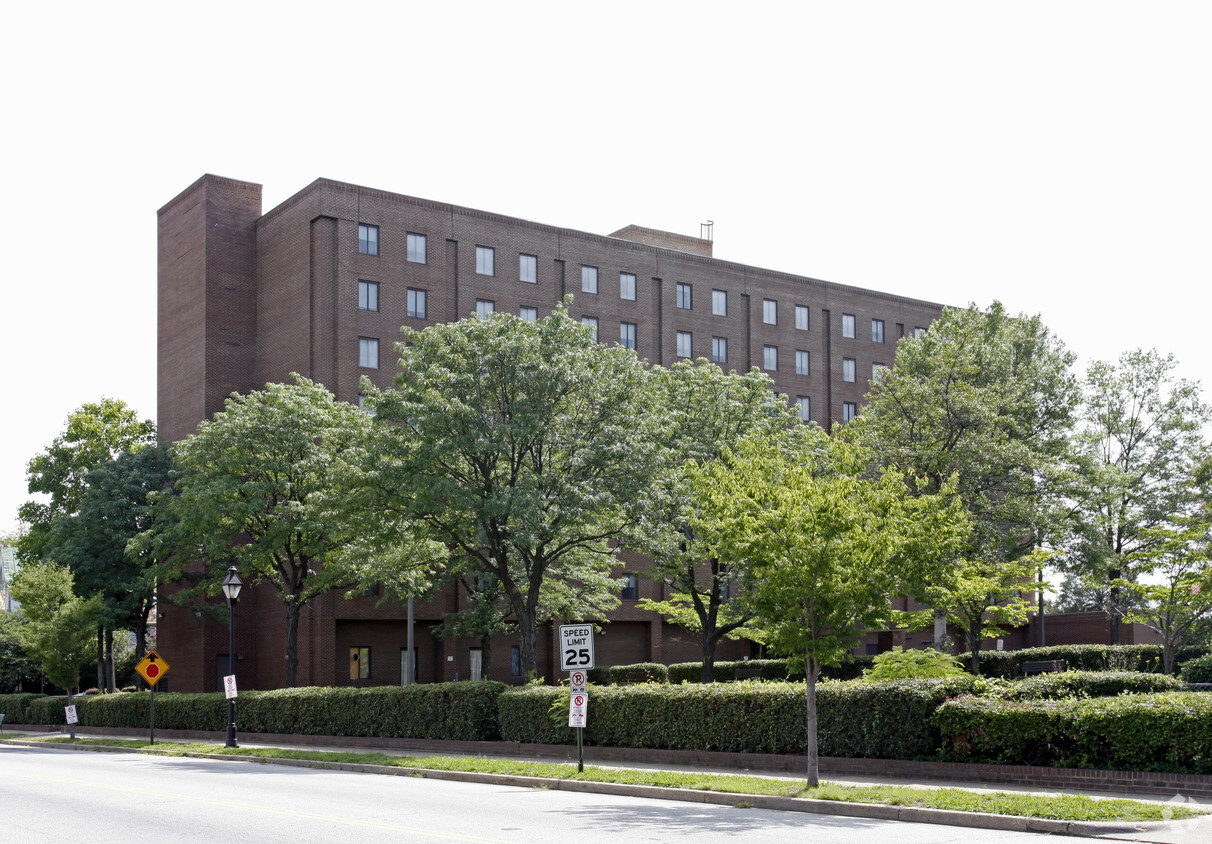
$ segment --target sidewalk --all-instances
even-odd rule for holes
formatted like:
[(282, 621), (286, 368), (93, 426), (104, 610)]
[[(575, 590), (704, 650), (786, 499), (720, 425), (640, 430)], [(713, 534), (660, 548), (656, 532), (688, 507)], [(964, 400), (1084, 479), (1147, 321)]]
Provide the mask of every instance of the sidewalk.
[[(1212, 840), (1212, 815), (1189, 820), (1160, 823), (1085, 823), (1008, 817), (927, 809), (876, 806), (785, 798), (745, 797), (745, 804), (758, 808), (866, 817), (891, 818), (941, 824), (1173, 844), (1204, 844)], [(534, 747), (484, 742), (446, 742), (400, 739), (385, 740), (350, 737), (274, 736), (251, 734), (239, 738), (240, 747), (267, 747), (325, 752), (376, 752), (394, 756), (417, 755), (467, 756), (528, 761), (576, 761), (576, 748), (544, 745), (538, 754)], [(978, 792), (1007, 792), (1045, 795), (1080, 794), (1102, 799), (1119, 798), (1155, 803), (1188, 802), (1183, 794), (1164, 796), (1129, 790), (1105, 791), (1039, 788), (1009, 784), (979, 784), (968, 781), (922, 781), (894, 776), (821, 773), (824, 780), (845, 785), (895, 785), (922, 788), (955, 788)], [(555, 788), (730, 805), (737, 803), (737, 795), (598, 783), (574, 782), (467, 773), (433, 771), (425, 776), (466, 781)], [(621, 754), (620, 749), (591, 747), (584, 748), (584, 764), (602, 768), (638, 769), (727, 774), (748, 774), (793, 781), (803, 777), (786, 771), (643, 760), (643, 753)], [(221, 743), (227, 738), (223, 732), (156, 730), (156, 742), (206, 741)], [(78, 728), (77, 738), (147, 740), (147, 731)], [(15, 728), (0, 735), (2, 743), (29, 745), (28, 739), (64, 734)], [(400, 774), (399, 769), (354, 764), (326, 764), (330, 768), (381, 774)], [(264, 762), (296, 765), (308, 764), (295, 760), (258, 760)], [(1202, 802), (1190, 800), (1196, 807)]]

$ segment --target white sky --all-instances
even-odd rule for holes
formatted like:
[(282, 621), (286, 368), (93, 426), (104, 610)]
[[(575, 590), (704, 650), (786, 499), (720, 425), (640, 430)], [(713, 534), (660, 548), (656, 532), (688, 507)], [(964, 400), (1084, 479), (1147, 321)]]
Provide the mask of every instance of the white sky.
[(1012, 312), (1037, 313), (1085, 361), (1150, 346), (1176, 353), (1186, 377), (1201, 378), (1207, 353), (1212, 203), (1212, 4), (1194, 2), (818, 3), (611, 2), (607, 3), (270, 3), (246, 2), (20, 5), (7, 13), (1, 62), (7, 168), (0, 235), (9, 266), (0, 301), (5, 409), (0, 451), (0, 531), (15, 527), (28, 461), (60, 432), (70, 411), (103, 395), (124, 399), (146, 418), (156, 411), (156, 210), (205, 172), (263, 184), (266, 210), (321, 176), (603, 234), (633, 223), (697, 236), (700, 222), (714, 219), (716, 257), (956, 305), (1002, 300)]

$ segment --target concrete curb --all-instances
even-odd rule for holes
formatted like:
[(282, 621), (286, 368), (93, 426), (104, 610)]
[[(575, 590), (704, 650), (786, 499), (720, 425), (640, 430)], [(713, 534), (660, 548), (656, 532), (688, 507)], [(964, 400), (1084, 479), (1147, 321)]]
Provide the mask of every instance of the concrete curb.
[[(935, 824), (962, 827), (1085, 837), (1092, 837), (1164, 829), (1169, 822), (1079, 822), (926, 808), (694, 790), (686, 789), (484, 773), (435, 770), (355, 763), (279, 758), (256, 758), (216, 753), (186, 752), (184, 757), (396, 776), (410, 776), (452, 781), (604, 794), (748, 808)], [(16, 739), (0, 739), (0, 744), (97, 752), (160, 753), (156, 748), (139, 749), (102, 745), (84, 745)]]

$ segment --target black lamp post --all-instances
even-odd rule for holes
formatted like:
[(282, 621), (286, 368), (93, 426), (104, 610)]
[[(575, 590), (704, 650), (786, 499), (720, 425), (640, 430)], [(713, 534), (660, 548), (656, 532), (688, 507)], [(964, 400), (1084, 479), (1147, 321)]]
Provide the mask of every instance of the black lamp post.
[[(222, 583), (222, 589), (228, 601), (229, 611), (229, 670), (231, 675), (235, 676), (235, 647), (234, 624), (234, 608), (243, 584), (237, 573), (234, 563), (229, 567), (227, 575)], [(235, 708), (235, 698), (228, 698), (229, 710), (229, 720), (227, 738), (225, 746), (231, 748), (239, 747), (236, 741)]]

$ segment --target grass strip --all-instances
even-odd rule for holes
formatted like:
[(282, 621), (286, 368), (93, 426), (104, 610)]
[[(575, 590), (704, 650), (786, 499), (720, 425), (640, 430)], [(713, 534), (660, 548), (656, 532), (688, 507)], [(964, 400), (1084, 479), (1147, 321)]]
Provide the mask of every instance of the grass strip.
[(825, 782), (811, 790), (796, 781), (755, 776), (589, 767), (579, 774), (574, 764), (521, 761), (491, 758), (447, 756), (415, 757), (377, 753), (338, 752), (257, 747), (227, 748), (220, 744), (201, 742), (163, 742), (153, 745), (143, 740), (46, 738), (38, 741), (117, 747), (177, 756), (192, 753), (258, 758), (278, 758), (385, 766), (423, 771), (432, 770), (485, 773), (517, 776), (701, 790), (742, 795), (763, 795), (938, 809), (1084, 822), (1112, 821), (1129, 822), (1180, 820), (1204, 814), (1180, 804), (1159, 804), (1120, 799), (1098, 799), (1080, 795), (1045, 796), (1010, 792), (978, 792), (954, 788), (921, 788), (901, 786), (848, 786)]

